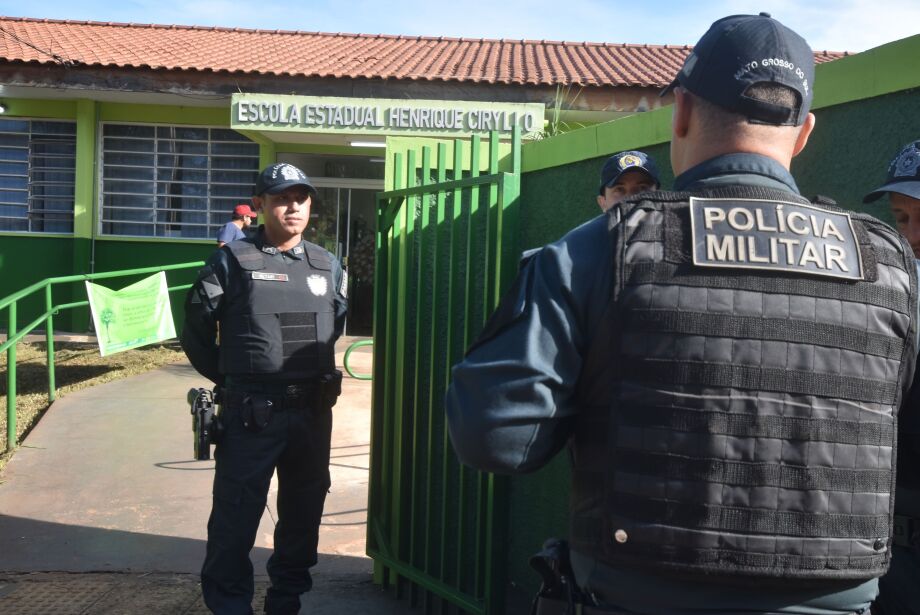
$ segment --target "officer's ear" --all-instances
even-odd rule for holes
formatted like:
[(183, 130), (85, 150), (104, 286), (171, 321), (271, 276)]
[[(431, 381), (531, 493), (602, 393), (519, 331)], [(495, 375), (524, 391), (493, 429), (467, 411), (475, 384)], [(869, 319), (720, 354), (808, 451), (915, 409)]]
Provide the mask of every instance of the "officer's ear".
[(672, 114), (672, 128), (673, 136), (682, 138), (687, 136), (690, 126), (690, 120), (693, 108), (693, 97), (685, 90), (681, 87), (677, 87), (673, 89), (674, 98), (674, 102)]
[(815, 127), (816, 119), (815, 115), (809, 112), (800, 130), (796, 139), (795, 145), (793, 150), (792, 157), (797, 156), (805, 147), (810, 135)]
[(262, 210), (263, 198), (260, 196), (252, 196), (251, 200), (253, 204), (253, 208), (256, 212), (260, 212)]

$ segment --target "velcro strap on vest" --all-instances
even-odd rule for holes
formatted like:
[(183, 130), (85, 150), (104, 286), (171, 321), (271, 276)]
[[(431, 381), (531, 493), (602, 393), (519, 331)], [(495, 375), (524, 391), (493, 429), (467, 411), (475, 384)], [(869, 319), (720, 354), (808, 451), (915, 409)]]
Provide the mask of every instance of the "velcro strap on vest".
[(643, 406), (629, 406), (617, 410), (616, 419), (622, 425), (649, 427), (661, 427), (683, 432), (702, 432), (716, 435), (824, 442), (865, 446), (892, 446), (894, 442), (894, 428), (892, 424), (849, 421), (835, 418), (820, 419), (732, 413)]
[(712, 459), (702, 459), (663, 453), (628, 450), (620, 448), (615, 455), (617, 471), (663, 478), (697, 481), (749, 487), (777, 487), (785, 489), (832, 491), (852, 493), (889, 493), (892, 485), (892, 471), (886, 470), (837, 468), (770, 463), (758, 463)]
[(874, 571), (886, 566), (889, 555), (888, 551), (878, 554), (859, 556), (835, 556), (821, 555), (817, 556), (748, 552), (723, 549), (697, 549), (672, 545), (663, 545), (655, 549), (654, 556), (666, 561), (677, 560), (690, 563), (696, 566), (724, 569), (731, 567), (732, 573), (741, 575), (748, 574), (763, 578), (764, 570), (779, 569), (783, 570), (822, 571), (832, 578), (841, 578), (838, 571), (848, 571), (852, 573), (843, 578), (862, 578), (867, 575), (859, 571)]
[(896, 337), (887, 336), (845, 326), (792, 319), (741, 316), (672, 310), (637, 310), (630, 313), (624, 330), (631, 331), (660, 331), (694, 335), (778, 341), (817, 345), (843, 349), (899, 360), (903, 349), (903, 341)]
[(317, 341), (316, 326), (316, 314), (301, 312), (280, 313), (280, 321), (282, 333), (282, 353), (284, 358), (288, 359), (302, 353)]
[(784, 511), (698, 504), (684, 501), (662, 500), (624, 494), (619, 494), (617, 502), (617, 513), (628, 518), (640, 520), (654, 519), (657, 523), (674, 524), (680, 527), (690, 527), (740, 533), (794, 537), (871, 538), (889, 537), (890, 521), (888, 514), (877, 515), (824, 514), (814, 512)]
[(909, 314), (908, 296), (897, 289), (862, 283), (848, 284), (832, 281), (794, 277), (781, 278), (763, 275), (758, 272), (747, 271), (740, 275), (729, 272), (719, 276), (700, 275), (698, 271), (688, 266), (663, 263), (641, 262), (625, 267), (626, 283), (633, 285), (649, 283), (666, 283), (676, 286), (682, 286), (751, 291), (831, 299), (872, 305)]
[(773, 368), (763, 368), (747, 365), (710, 363), (631, 357), (621, 368), (624, 377), (639, 381), (686, 385), (711, 386), (820, 396), (886, 404), (891, 405), (898, 397), (899, 383), (850, 376)]

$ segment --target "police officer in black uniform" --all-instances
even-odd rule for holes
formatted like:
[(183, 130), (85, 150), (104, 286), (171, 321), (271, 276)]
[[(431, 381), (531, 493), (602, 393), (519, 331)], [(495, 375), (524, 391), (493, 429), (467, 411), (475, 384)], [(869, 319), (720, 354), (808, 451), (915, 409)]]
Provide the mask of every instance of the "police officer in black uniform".
[(917, 278), (912, 251), (894, 230), (871, 217), (801, 197), (789, 170), (791, 159), (804, 148), (812, 128), (813, 53), (802, 38), (766, 14), (727, 17), (714, 23), (694, 48), (670, 89), (675, 93), (670, 151), (676, 190), (636, 194), (537, 253), (527, 263), (462, 362), (455, 366), (446, 401), (451, 440), (462, 461), (488, 471), (511, 473), (537, 470), (568, 444), (572, 458), (571, 561), (587, 613), (609, 612), (660, 615), (767, 613), (838, 615), (866, 612), (891, 555), (896, 412), (912, 378), (916, 356)]
[[(912, 390), (901, 410), (898, 420), (897, 481), (894, 522), (895, 526), (891, 568), (880, 580), (880, 593), (872, 608), (875, 615), (920, 615), (920, 516), (920, 371), (916, 371)], [(908, 240), (916, 258), (920, 259), (920, 139), (905, 145), (890, 162), (885, 182), (866, 196), (863, 202), (870, 203), (887, 196), (897, 228)]]
[(207, 552), (201, 575), (205, 604), (216, 614), (231, 615), (252, 613), (253, 569), (249, 556), (263, 512), (273, 472), (278, 474), (278, 515), (274, 536), (274, 551), (267, 566), (271, 582), (264, 605), (267, 613), (294, 614), (300, 609), (300, 595), (312, 587), (309, 568), (316, 564), (318, 533), (325, 496), (330, 486), (329, 459), (332, 420), (331, 410), (340, 389), (341, 373), (335, 370), (334, 345), (343, 330), (346, 308), (345, 276), (337, 260), (327, 251), (302, 239), (316, 191), (304, 173), (290, 164), (277, 163), (261, 171), (252, 202), (265, 221), (254, 237), (230, 242), (211, 257), (188, 296), (181, 344), (195, 369), (223, 389), (220, 419), (223, 431), (215, 451), (216, 466), (212, 511), (208, 524)]

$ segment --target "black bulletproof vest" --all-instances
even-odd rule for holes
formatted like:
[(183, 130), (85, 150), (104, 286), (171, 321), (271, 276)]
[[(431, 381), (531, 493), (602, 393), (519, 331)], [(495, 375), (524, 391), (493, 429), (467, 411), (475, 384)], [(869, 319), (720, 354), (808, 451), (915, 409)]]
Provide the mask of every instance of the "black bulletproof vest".
[[(796, 208), (809, 202), (796, 195), (765, 188), (737, 186), (696, 194), (665, 192), (621, 204), (610, 214), (615, 278), (607, 312), (586, 359), (578, 389), (582, 410), (573, 440), (572, 537), (575, 548), (613, 566), (646, 567), (659, 573), (811, 579), (866, 579), (883, 574), (890, 558), (897, 408), (911, 380), (916, 356), (917, 276), (911, 251), (896, 231), (868, 216), (852, 213), (849, 239), (862, 256), (864, 280), (854, 281), (773, 269), (701, 266), (691, 257), (690, 197), (763, 200)], [(734, 224), (750, 233), (765, 232), (766, 223), (750, 228), (753, 216), (737, 216)], [(773, 261), (784, 260), (786, 245), (773, 241)], [(844, 213), (833, 206), (819, 205), (822, 210)]]
[(335, 291), (330, 258), (326, 251), (305, 241), (306, 258), (280, 260), (262, 251), (249, 239), (226, 244), (241, 269), (237, 295), (227, 297), (221, 322), (219, 366), (222, 374), (240, 377), (263, 376), (273, 380), (296, 381), (318, 377), (334, 370), (334, 303)]

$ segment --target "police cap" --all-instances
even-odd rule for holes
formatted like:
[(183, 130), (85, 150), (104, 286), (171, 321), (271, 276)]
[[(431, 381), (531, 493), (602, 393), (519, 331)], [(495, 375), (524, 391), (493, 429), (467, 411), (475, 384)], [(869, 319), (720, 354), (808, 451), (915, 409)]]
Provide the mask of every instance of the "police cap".
[(920, 140), (910, 143), (902, 148), (889, 165), (885, 184), (871, 192), (864, 197), (864, 203), (872, 202), (880, 198), (883, 194), (891, 192), (899, 193), (920, 200)]
[[(678, 85), (728, 111), (740, 114), (755, 122), (776, 125), (802, 125), (807, 117), (813, 97), (814, 55), (806, 41), (796, 33), (771, 17), (767, 12), (757, 15), (736, 15), (723, 18), (713, 23), (688, 56), (674, 81), (661, 92), (662, 97)], [(761, 83), (774, 83), (788, 87), (798, 95), (798, 104), (791, 107), (755, 99), (745, 94), (749, 87)]]

